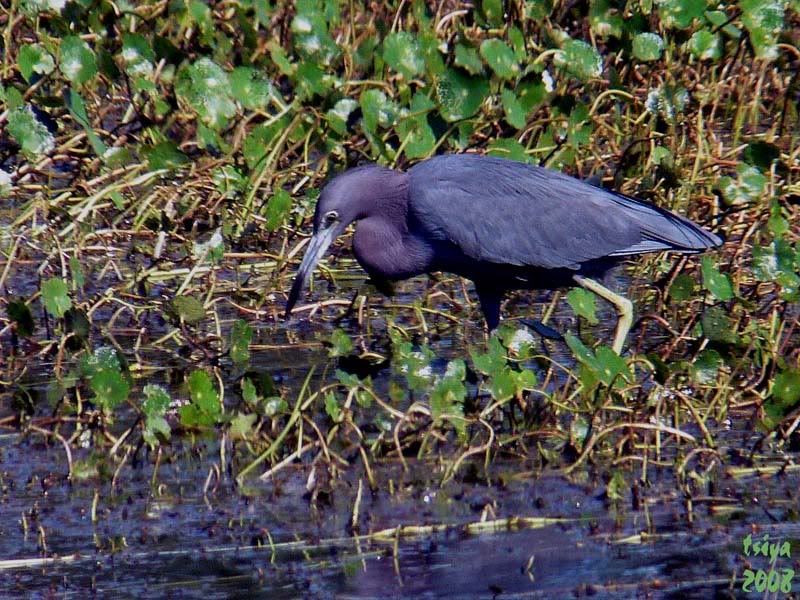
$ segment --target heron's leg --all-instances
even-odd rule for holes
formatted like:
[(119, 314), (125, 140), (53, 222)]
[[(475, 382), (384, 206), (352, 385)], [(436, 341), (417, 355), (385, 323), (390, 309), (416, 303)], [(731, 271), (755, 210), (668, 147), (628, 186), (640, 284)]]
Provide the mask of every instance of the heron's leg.
[(616, 308), (618, 312), (618, 320), (613, 344), (612, 348), (617, 354), (621, 354), (625, 340), (632, 324), (633, 318), (633, 306), (630, 300), (613, 292), (599, 283), (591, 279), (578, 275), (574, 275), (573, 278), (579, 285), (591, 291), (613, 304)]
[(500, 307), (503, 295), (503, 292), (492, 286), (485, 284), (475, 282), (476, 291), (480, 302), (482, 310), (489, 332), (494, 331), (499, 326), (500, 320)]

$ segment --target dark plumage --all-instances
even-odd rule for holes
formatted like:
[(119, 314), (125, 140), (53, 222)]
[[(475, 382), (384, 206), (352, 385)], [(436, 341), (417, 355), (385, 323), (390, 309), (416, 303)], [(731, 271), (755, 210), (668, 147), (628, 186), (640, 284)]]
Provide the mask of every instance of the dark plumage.
[(431, 271), (449, 271), (474, 280), (488, 328), (493, 329), (498, 325), (501, 298), (507, 290), (563, 287), (577, 282), (616, 304), (621, 314), (614, 347), (620, 352), (631, 316), (631, 303), (587, 278), (600, 276), (623, 257), (657, 251), (695, 253), (721, 245), (720, 238), (679, 215), (623, 195), (599, 188), (558, 172), (505, 159), (474, 154), (442, 155), (419, 163), (405, 173), (374, 165), (355, 168), (333, 179), (321, 192), (314, 218), (314, 233), (287, 301), (287, 316), (291, 311), (308, 276), (335, 238), (352, 222), (357, 222), (353, 245), (356, 258), (374, 280), (400, 280)]

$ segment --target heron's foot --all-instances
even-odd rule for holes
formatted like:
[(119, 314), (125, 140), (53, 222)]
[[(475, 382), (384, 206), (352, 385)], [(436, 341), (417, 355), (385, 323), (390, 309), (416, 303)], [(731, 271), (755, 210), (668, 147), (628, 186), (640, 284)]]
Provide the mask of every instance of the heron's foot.
[(532, 319), (521, 319), (520, 322), (533, 330), (544, 338), (564, 342), (564, 337), (560, 332), (553, 328), (546, 325), (540, 321)]
[(388, 297), (394, 296), (395, 292), (395, 288), (393, 283), (387, 279), (377, 278), (371, 277), (365, 281), (366, 283), (374, 287), (382, 294)]

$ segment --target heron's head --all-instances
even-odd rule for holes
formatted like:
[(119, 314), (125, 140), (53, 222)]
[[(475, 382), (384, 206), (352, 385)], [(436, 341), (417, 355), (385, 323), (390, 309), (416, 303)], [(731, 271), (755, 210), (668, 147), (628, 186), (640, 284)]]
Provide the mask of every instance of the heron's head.
[(369, 165), (349, 170), (333, 179), (323, 188), (316, 206), (313, 225), (313, 235), (309, 243), (290, 292), (286, 307), (286, 316), (288, 317), (310, 275), (335, 239), (352, 223), (377, 213), (389, 210), (389, 204), (381, 201), (406, 193), (405, 174), (375, 165)]

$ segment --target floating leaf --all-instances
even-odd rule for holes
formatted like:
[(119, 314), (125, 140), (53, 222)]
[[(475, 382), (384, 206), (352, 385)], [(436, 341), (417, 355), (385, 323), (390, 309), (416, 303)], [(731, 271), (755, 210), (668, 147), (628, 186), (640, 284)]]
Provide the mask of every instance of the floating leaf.
[(253, 429), (258, 416), (258, 415), (252, 413), (248, 414), (241, 413), (237, 413), (235, 417), (231, 420), (229, 432), (232, 440), (249, 440), (253, 435)]
[(723, 360), (721, 356), (716, 350), (710, 349), (704, 349), (698, 356), (692, 364), (692, 373), (694, 380), (698, 383), (705, 385), (710, 385), (716, 382), (718, 371), (723, 364)]
[(738, 4), (742, 11), (741, 21), (748, 30), (752, 45), (758, 58), (773, 60), (777, 58), (779, 53), (777, 46), (784, 22), (784, 3), (778, 0), (740, 0)]
[(152, 448), (156, 447), (159, 443), (159, 435), (169, 440), (171, 433), (171, 429), (164, 416), (171, 402), (169, 395), (164, 388), (158, 385), (149, 384), (144, 386), (143, 391), (145, 398), (142, 407), (145, 417), (145, 424), (143, 433), (143, 437), (146, 443)]
[(290, 212), (292, 205), (292, 199), (289, 193), (283, 189), (278, 189), (268, 203), (266, 210), (266, 219), (265, 226), (270, 231), (277, 231), (285, 222)]
[(743, 153), (743, 158), (745, 162), (758, 168), (763, 172), (769, 172), (773, 164), (780, 160), (780, 149), (774, 144), (762, 141), (756, 141), (748, 144)]
[(341, 135), (345, 134), (347, 130), (347, 124), (351, 115), (359, 106), (357, 101), (351, 98), (344, 98), (336, 102), (333, 108), (326, 113), (326, 118), (329, 124), (334, 131)]
[(188, 379), (188, 386), (191, 400), (190, 404), (181, 407), (179, 411), (182, 423), (187, 427), (200, 426), (211, 426), (217, 423), (218, 418), (221, 413), (221, 408), (218, 394), (213, 385), (210, 376), (205, 371), (197, 370), (191, 373)]
[(390, 127), (394, 122), (397, 110), (392, 100), (389, 99), (384, 92), (375, 89), (371, 89), (361, 94), (360, 103), (363, 115), (364, 124), (367, 130), (372, 133), (377, 132), (378, 125), (384, 128)]
[(155, 54), (147, 38), (139, 34), (128, 33), (123, 35), (122, 57), (125, 65), (125, 69), (128, 74), (135, 78), (148, 78), (154, 71)]
[(92, 147), (96, 155), (104, 160), (107, 156), (108, 148), (102, 141), (90, 123), (83, 99), (75, 90), (65, 89), (64, 94), (65, 103), (72, 117), (85, 131)]
[(691, 276), (684, 274), (680, 274), (673, 281), (669, 289), (669, 297), (679, 302), (685, 301), (691, 298), (694, 293), (695, 287), (695, 281)]
[(21, 46), (18, 52), (17, 59), (20, 72), (27, 81), (31, 84), (34, 75), (46, 75), (52, 72), (55, 68), (55, 62), (51, 54), (40, 44), (26, 44)]
[(711, 341), (729, 344), (734, 344), (738, 342), (738, 337), (732, 321), (725, 310), (720, 306), (712, 306), (705, 309), (701, 317), (701, 323), (703, 335)]
[(527, 112), (517, 98), (516, 94), (511, 89), (503, 89), (501, 93), (501, 100), (504, 108), (506, 121), (515, 128), (522, 129), (527, 125)]
[(796, 369), (789, 369), (781, 372), (775, 377), (771, 391), (771, 395), (781, 403), (784, 409), (793, 409), (800, 401), (800, 370)]
[(488, 39), (483, 41), (480, 47), (480, 54), (495, 74), (502, 79), (507, 80), (515, 78), (519, 72), (519, 67), (516, 61), (513, 50), (503, 41), (498, 38)]
[(447, 121), (451, 122), (469, 118), (477, 112), (489, 92), (489, 85), (485, 79), (466, 75), (454, 69), (449, 69), (437, 80), (436, 95), (442, 117)]
[(516, 378), (513, 372), (508, 367), (504, 367), (494, 372), (489, 381), (488, 386), (494, 400), (498, 402), (504, 402), (514, 397), (517, 389)]
[(227, 124), (228, 120), (236, 114), (236, 105), (233, 99), (230, 80), (226, 72), (218, 65), (208, 58), (203, 57), (192, 64), (182, 67), (178, 72), (175, 83), (175, 92), (190, 107), (198, 114), (202, 122), (215, 130), (220, 130)]
[(60, 278), (52, 278), (42, 284), (41, 289), (41, 293), (47, 312), (53, 316), (59, 318), (63, 317), (67, 310), (71, 308), (72, 304), (68, 294), (68, 288), (66, 283)]
[(78, 36), (66, 36), (61, 40), (59, 65), (62, 73), (75, 85), (80, 85), (93, 78), (97, 72), (97, 66), (95, 54), (88, 44)]
[(258, 110), (266, 108), (270, 102), (274, 92), (271, 82), (266, 79), (261, 72), (250, 67), (237, 67), (230, 75), (231, 92), (234, 99), (247, 109)]
[(107, 369), (103, 369), (98, 371), (91, 377), (90, 386), (95, 395), (95, 402), (106, 410), (112, 410), (126, 400), (130, 390), (130, 386), (127, 381), (118, 370)]
[(566, 72), (581, 80), (585, 81), (601, 75), (603, 70), (603, 62), (601, 57), (597, 50), (592, 46), (581, 40), (568, 39), (564, 44), (561, 49), (556, 52), (554, 59), (555, 64)]
[(590, 3), (589, 14), (589, 22), (594, 32), (600, 36), (613, 36), (618, 38), (622, 37), (624, 21), (620, 9), (610, 3), (609, 0), (595, 0)]
[(390, 34), (383, 42), (383, 57), (387, 64), (396, 71), (403, 75), (406, 80), (410, 80), (424, 72), (425, 62), (421, 52), (419, 42), (414, 34), (407, 32), (396, 32)]
[(230, 336), (230, 354), (232, 362), (238, 366), (246, 365), (250, 359), (250, 352), (249, 348), (253, 335), (253, 330), (247, 322), (239, 318), (233, 325)]
[(725, 199), (729, 204), (746, 203), (753, 202), (759, 199), (766, 189), (767, 182), (767, 178), (757, 167), (743, 163), (738, 165), (736, 179), (727, 176), (720, 178), (719, 187), (722, 192)]
[(662, 38), (657, 34), (649, 32), (644, 32), (636, 35), (633, 40), (632, 47), (633, 55), (638, 59), (644, 61), (654, 61), (660, 58), (664, 48), (664, 43)]
[(507, 358), (505, 350), (497, 338), (494, 336), (490, 338), (487, 352), (483, 354), (470, 350), (471, 355), (475, 369), (485, 374), (492, 376), (506, 367), (507, 363)]
[(32, 335), (35, 327), (34, 320), (30, 309), (24, 300), (19, 299), (9, 301), (6, 308), (9, 319), (14, 324), (17, 335), (27, 337)]
[(17, 142), (26, 156), (33, 159), (41, 158), (53, 150), (55, 146), (55, 141), (53, 136), (44, 125), (36, 117), (32, 109), (28, 106), (23, 106), (10, 111), (8, 115), (7, 129), (10, 134)]
[(700, 29), (693, 34), (688, 43), (688, 47), (691, 53), (697, 58), (701, 60), (709, 60), (716, 61), (721, 57), (722, 51), (722, 42), (719, 34), (713, 33), (707, 29)]
[(325, 410), (328, 415), (335, 423), (339, 423), (343, 421), (344, 415), (334, 393), (332, 392), (327, 392), (324, 397), (324, 402)]
[(205, 309), (202, 303), (192, 296), (178, 296), (172, 300), (171, 304), (172, 308), (181, 320), (189, 324), (193, 324), (202, 321), (205, 317)]
[(504, 17), (503, 0), (480, 0), (481, 13), (491, 27), (501, 27), (504, 22)]
[(690, 27), (695, 19), (702, 17), (706, 7), (706, 0), (657, 0), (659, 11), (659, 15), (664, 26), (668, 28), (686, 29)]
[(405, 154), (410, 158), (422, 158), (428, 156), (433, 150), (436, 143), (436, 137), (427, 119), (428, 111), (434, 108), (435, 104), (421, 92), (417, 92), (411, 100), (410, 112), (413, 116), (404, 116), (398, 123), (397, 130), (405, 149)]
[(729, 277), (725, 274), (721, 273), (714, 264), (712, 258), (708, 256), (704, 256), (701, 261), (701, 267), (703, 278), (703, 284), (705, 289), (711, 292), (713, 296), (722, 301), (726, 301), (730, 300), (734, 297), (732, 285)]
[(645, 104), (647, 110), (653, 114), (660, 115), (666, 119), (669, 123), (675, 123), (678, 117), (683, 111), (689, 98), (688, 92), (684, 87), (667, 84), (663, 84), (662, 86), (649, 92)]
[(174, 142), (168, 141), (164, 141), (152, 146), (144, 146), (139, 150), (147, 162), (148, 166), (151, 170), (157, 170), (166, 169), (170, 170), (179, 168), (189, 162), (188, 158), (178, 147)]
[(458, 43), (455, 47), (455, 64), (458, 66), (463, 68), (471, 74), (476, 75), (481, 74), (483, 70), (483, 63), (477, 50), (473, 47)]
[(353, 350), (354, 346), (352, 341), (345, 331), (340, 328), (335, 328), (331, 335), (330, 341), (331, 347), (329, 350), (329, 356), (336, 357), (349, 355)]
[(595, 295), (591, 292), (582, 288), (572, 288), (567, 295), (567, 300), (572, 309), (577, 315), (586, 319), (590, 325), (595, 325), (599, 322), (596, 313), (596, 302)]

